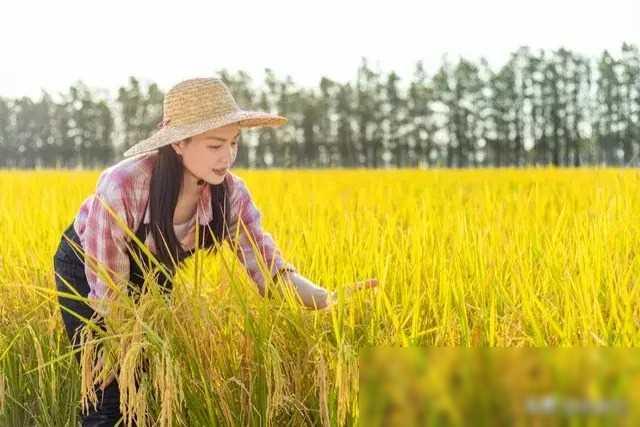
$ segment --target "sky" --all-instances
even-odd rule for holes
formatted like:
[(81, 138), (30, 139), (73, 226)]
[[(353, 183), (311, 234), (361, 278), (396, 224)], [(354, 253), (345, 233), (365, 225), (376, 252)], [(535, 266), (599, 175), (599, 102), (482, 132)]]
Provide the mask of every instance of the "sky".
[(99, 2), (81, 1), (44, 1), (23, 0), (4, 3), (0, 11), (0, 97), (28, 96), (39, 99), (42, 88), (54, 94), (81, 80), (95, 90), (113, 94), (132, 74), (146, 83), (155, 82), (165, 91), (178, 82), (192, 77), (213, 76), (222, 68), (232, 71), (245, 70), (260, 84), (266, 67), (272, 69), (279, 78), (290, 76), (299, 86), (316, 87), (323, 75), (343, 83), (354, 79), (362, 57), (366, 57), (372, 67), (383, 72), (395, 71), (409, 80), (417, 60), (422, 60), (428, 72), (433, 72), (442, 62), (443, 54), (452, 59), (462, 56), (474, 60), (484, 57), (497, 68), (520, 46), (548, 49), (565, 47), (593, 57), (606, 49), (618, 52), (623, 41), (640, 44), (640, 0), (513, 0), (367, 1), (327, 0), (320, 2), (285, 0), (228, 2), (184, 0), (169, 2), (139, 0)]

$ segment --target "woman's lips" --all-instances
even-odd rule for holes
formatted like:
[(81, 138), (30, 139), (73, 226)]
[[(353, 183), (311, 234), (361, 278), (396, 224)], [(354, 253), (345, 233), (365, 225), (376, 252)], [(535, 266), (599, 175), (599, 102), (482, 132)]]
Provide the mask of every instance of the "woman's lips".
[(214, 173), (215, 173), (220, 176), (226, 175), (227, 169), (212, 169)]

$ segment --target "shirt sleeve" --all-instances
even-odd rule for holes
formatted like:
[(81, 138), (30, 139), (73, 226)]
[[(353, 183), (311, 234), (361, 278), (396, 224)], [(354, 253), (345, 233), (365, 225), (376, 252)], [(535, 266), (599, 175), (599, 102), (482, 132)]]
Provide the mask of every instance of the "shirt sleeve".
[(99, 184), (88, 211), (83, 239), (83, 247), (85, 254), (85, 271), (90, 291), (88, 295), (89, 302), (93, 309), (104, 317), (107, 312), (107, 301), (113, 292), (97, 272), (103, 269), (122, 290), (129, 280), (129, 259), (127, 251), (127, 245), (128, 237), (116, 220), (103, 204), (101, 200), (130, 227), (127, 215), (128, 211), (122, 187), (117, 183)]
[(242, 179), (236, 177), (237, 181), (234, 188), (231, 204), (231, 223), (229, 229), (232, 239), (237, 239), (234, 246), (237, 256), (246, 269), (249, 275), (255, 283), (261, 295), (265, 297), (265, 284), (267, 277), (273, 278), (281, 271), (297, 272), (295, 266), (284, 259), (271, 234), (262, 229), (261, 222), (261, 214), (253, 201), (250, 193)]

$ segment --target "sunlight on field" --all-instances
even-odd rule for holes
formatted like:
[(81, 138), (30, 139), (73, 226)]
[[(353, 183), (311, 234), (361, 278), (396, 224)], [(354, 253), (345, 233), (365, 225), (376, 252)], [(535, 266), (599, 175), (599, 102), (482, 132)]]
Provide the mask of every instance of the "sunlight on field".
[[(227, 247), (220, 253), (189, 260), (175, 287), (175, 304), (165, 306), (151, 299), (135, 312), (147, 314), (113, 325), (113, 332), (127, 333), (130, 340), (113, 340), (113, 352), (138, 351), (149, 355), (156, 378), (148, 381), (148, 390), (164, 390), (161, 397), (145, 406), (150, 416), (168, 424), (168, 417), (186, 417), (195, 425), (211, 425), (214, 418), (222, 425), (259, 424), (265, 416), (273, 425), (336, 424), (354, 423), (358, 418), (358, 351), (364, 346), (636, 346), (640, 343), (638, 282), (640, 230), (640, 174), (634, 170), (518, 170), (366, 171), (362, 170), (320, 171), (233, 171), (244, 179), (262, 215), (262, 225), (274, 238), (286, 259), (311, 280), (331, 290), (367, 277), (378, 277), (382, 288), (340, 302), (332, 311), (308, 312), (285, 299), (263, 300)], [(76, 418), (75, 407), (80, 398), (80, 373), (68, 350), (55, 293), (52, 259), (63, 230), (70, 224), (81, 202), (93, 191), (99, 172), (0, 171), (0, 309), (0, 425), (65, 425)], [(235, 274), (224, 268), (229, 262)]]

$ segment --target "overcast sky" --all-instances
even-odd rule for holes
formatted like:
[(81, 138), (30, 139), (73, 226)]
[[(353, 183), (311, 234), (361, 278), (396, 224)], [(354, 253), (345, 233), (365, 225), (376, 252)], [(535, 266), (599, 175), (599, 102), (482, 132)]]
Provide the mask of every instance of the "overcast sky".
[(113, 92), (132, 74), (146, 82), (157, 82), (164, 91), (185, 78), (214, 75), (218, 69), (245, 70), (260, 82), (265, 68), (272, 68), (281, 79), (289, 74), (298, 85), (316, 86), (323, 75), (343, 82), (354, 79), (361, 57), (367, 57), (373, 66), (385, 71), (394, 70), (408, 78), (417, 60), (422, 60), (431, 72), (441, 63), (443, 53), (454, 59), (458, 54), (474, 60), (484, 55), (493, 66), (500, 65), (518, 46), (553, 49), (563, 46), (594, 57), (605, 48), (618, 52), (623, 40), (640, 45), (640, 0), (507, 0), (373, 1), (325, 0), (321, 2), (285, 0), (255, 1), (201, 1), (183, 0), (170, 2), (133, 0), (100, 2), (82, 1), (41, 1), (22, 0), (5, 2), (0, 9), (0, 96), (28, 96), (39, 98), (41, 87), (53, 93), (64, 91), (78, 79), (91, 87)]

